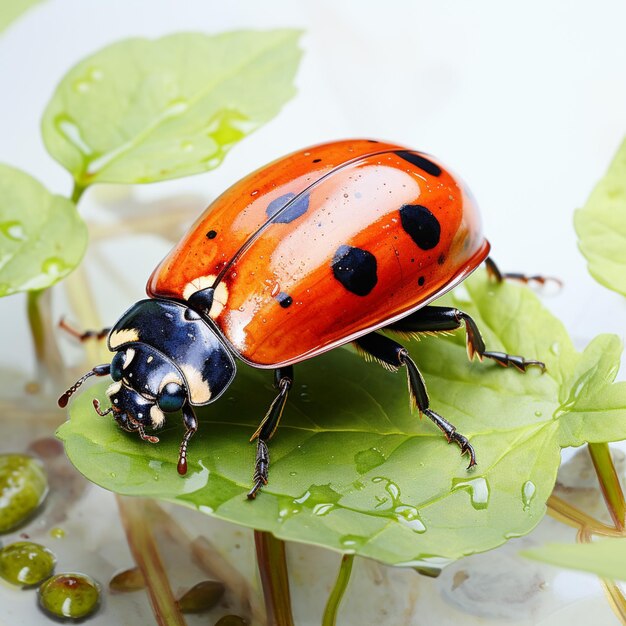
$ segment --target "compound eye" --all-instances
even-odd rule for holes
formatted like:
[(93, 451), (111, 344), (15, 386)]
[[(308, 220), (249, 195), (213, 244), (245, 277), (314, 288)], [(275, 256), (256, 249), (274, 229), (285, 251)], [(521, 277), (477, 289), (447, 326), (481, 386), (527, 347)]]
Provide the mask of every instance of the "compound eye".
[(110, 375), (113, 380), (117, 382), (122, 379), (122, 370), (124, 365), (125, 359), (125, 352), (117, 352), (113, 358), (111, 362), (110, 371)]
[(186, 393), (182, 386), (177, 383), (171, 382), (165, 385), (159, 394), (157, 401), (158, 407), (164, 412), (173, 412), (181, 409), (186, 399)]

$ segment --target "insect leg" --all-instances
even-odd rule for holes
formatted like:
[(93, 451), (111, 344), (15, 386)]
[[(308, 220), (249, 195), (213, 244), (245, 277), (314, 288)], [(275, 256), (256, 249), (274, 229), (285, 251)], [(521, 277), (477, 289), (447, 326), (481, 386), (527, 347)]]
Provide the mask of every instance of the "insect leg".
[(257, 439), (257, 448), (255, 466), (253, 477), (254, 485), (247, 495), (248, 499), (254, 499), (262, 486), (267, 484), (270, 458), (267, 443), (275, 433), (281, 418), (287, 399), (288, 394), (293, 382), (293, 368), (289, 366), (282, 368), (276, 369), (274, 373), (274, 386), (278, 389), (278, 393), (269, 408), (264, 418), (250, 440)]
[(183, 421), (187, 430), (181, 442), (179, 452), (179, 458), (177, 468), (178, 473), (183, 476), (187, 471), (187, 449), (190, 438), (194, 435), (198, 428), (198, 424), (197, 419), (190, 405), (187, 402), (182, 408)]
[(491, 257), (487, 257), (485, 261), (487, 272), (490, 278), (496, 282), (502, 282), (506, 279), (521, 281), (526, 284), (531, 283), (537, 283), (542, 286), (547, 283), (551, 282), (556, 284), (559, 289), (563, 286), (562, 281), (558, 278), (539, 275), (528, 275), (521, 273), (502, 273), (497, 266)]
[(475, 452), (467, 437), (457, 432), (454, 425), (430, 408), (430, 402), (424, 380), (415, 363), (410, 357), (405, 347), (389, 338), (377, 333), (372, 333), (357, 339), (354, 343), (358, 351), (368, 358), (376, 360), (387, 369), (395, 372), (401, 366), (406, 367), (411, 408), (417, 407), (420, 413), (426, 415), (444, 434), (448, 442), (454, 442), (461, 448), (461, 454), (468, 454), (470, 460), (468, 469), (476, 464)]
[(105, 328), (98, 331), (94, 330), (88, 330), (81, 333), (66, 322), (64, 318), (62, 318), (59, 323), (59, 327), (70, 335), (78, 340), (78, 341), (83, 342), (93, 338), (100, 340), (106, 338), (112, 328)]
[(542, 361), (526, 359), (524, 357), (495, 351), (487, 351), (483, 338), (474, 320), (469, 315), (458, 309), (450, 307), (427, 306), (385, 328), (391, 331), (395, 331), (404, 334), (418, 334), (422, 332), (434, 332), (453, 331), (465, 324), (468, 357), (471, 361), (476, 354), (480, 360), (484, 358), (494, 359), (498, 364), (506, 367), (512, 365), (521, 371), (525, 371), (529, 365), (536, 365), (545, 371), (545, 365)]

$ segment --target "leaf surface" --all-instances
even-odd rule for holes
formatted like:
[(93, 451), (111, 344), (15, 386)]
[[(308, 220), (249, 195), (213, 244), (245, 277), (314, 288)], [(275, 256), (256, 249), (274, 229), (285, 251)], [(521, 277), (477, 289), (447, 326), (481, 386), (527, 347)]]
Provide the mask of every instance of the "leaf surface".
[(545, 546), (522, 552), (523, 555), (533, 559), (561, 567), (594, 573), (603, 578), (626, 581), (626, 539), (618, 538), (614, 539), (605, 539), (591, 543), (581, 544), (549, 544)]
[(575, 211), (574, 222), (580, 249), (587, 260), (589, 272), (601, 284), (616, 292), (626, 295), (626, 142), (624, 140), (605, 175), (596, 186), (583, 208)]
[(294, 94), (293, 80), (301, 54), (297, 44), (301, 32), (286, 29), (265, 32), (239, 31), (212, 36), (190, 33), (173, 34), (156, 40), (130, 39), (110, 45), (80, 62), (62, 79), (44, 113), (42, 128), (45, 144), (51, 155), (73, 174), (78, 186), (83, 187), (96, 182), (127, 183), (148, 183), (203, 172), (217, 167), (232, 146), (275, 115)]
[(44, 289), (58, 282), (77, 266), (85, 251), (87, 240), (87, 229), (73, 202), (61, 196), (50, 194), (43, 185), (29, 175), (8, 165), (0, 164), (0, 297), (18, 292)]
[(409, 412), (404, 371), (394, 375), (342, 348), (295, 367), (296, 380), (281, 425), (271, 444), (270, 483), (254, 502), (246, 501), (256, 449), (248, 441), (274, 396), (269, 372), (242, 367), (233, 385), (220, 400), (200, 412), (200, 428), (190, 445), (190, 472), (185, 479), (176, 474), (178, 446), (183, 430), (178, 418), (170, 418), (157, 445), (146, 444), (118, 430), (112, 421), (95, 415), (90, 401), (94, 394), (105, 403), (105, 385), (94, 387), (74, 402), (70, 419), (58, 430), (71, 460), (90, 480), (117, 492), (169, 499), (237, 523), (269, 531), (282, 539), (312, 543), (398, 565), (437, 567), (460, 556), (493, 548), (509, 538), (527, 533), (541, 520), (556, 478), (561, 446), (580, 445), (583, 441), (626, 439), (626, 387), (612, 383), (622, 346), (614, 336), (600, 336), (581, 354), (577, 353), (560, 322), (547, 311), (529, 289), (510, 284), (494, 285), (479, 271), (455, 293), (438, 302), (455, 305), (472, 315), (482, 329), (488, 348), (545, 360), (548, 373), (532, 367), (525, 375), (487, 361), (468, 363), (462, 330), (449, 337), (428, 337), (406, 344), (424, 375), (434, 408), (468, 436), (477, 453), (478, 467), (468, 472), (467, 462), (430, 421)]

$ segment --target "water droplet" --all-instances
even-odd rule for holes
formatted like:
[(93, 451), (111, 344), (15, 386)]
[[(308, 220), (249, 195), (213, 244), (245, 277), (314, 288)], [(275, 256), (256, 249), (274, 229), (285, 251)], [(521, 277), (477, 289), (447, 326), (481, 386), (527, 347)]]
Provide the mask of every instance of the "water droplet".
[(313, 508), (313, 513), (319, 516), (323, 516), (327, 514), (334, 508), (334, 504), (330, 503), (322, 503), (316, 504)]
[(183, 113), (188, 109), (189, 105), (188, 101), (182, 98), (178, 98), (173, 100), (169, 102), (165, 111), (165, 115), (169, 117), (177, 116)]
[(64, 538), (66, 534), (65, 530), (59, 527), (53, 527), (49, 532), (50, 536), (53, 538), (59, 539)]
[(347, 553), (353, 553), (360, 547), (365, 544), (367, 538), (360, 536), (348, 534), (343, 536), (339, 539), (340, 543)]
[(69, 269), (66, 265), (63, 260), (57, 257), (50, 257), (43, 262), (41, 267), (41, 271), (46, 274), (54, 278), (61, 276)]
[(365, 473), (376, 467), (381, 465), (385, 460), (384, 455), (377, 448), (374, 447), (358, 452), (354, 456), (354, 462), (358, 473), (361, 474)]
[(522, 494), (523, 510), (529, 510), (536, 491), (536, 485), (531, 481), (526, 481), (522, 487)]
[(301, 512), (301, 507), (296, 500), (289, 497), (281, 497), (278, 499), (279, 505), (278, 518), (278, 522), (282, 523), (286, 520)]
[(542, 417), (543, 414), (542, 411), (538, 410), (537, 409), (534, 413), (535, 416), (538, 417)]
[(556, 342), (553, 342), (550, 348), (551, 353), (557, 356), (560, 354), (560, 346), (559, 342), (555, 341)]
[(79, 149), (81, 153), (85, 156), (93, 157), (93, 150), (84, 139), (80, 128), (74, 119), (65, 114), (60, 114), (55, 117), (54, 124), (58, 131), (62, 135), (71, 143)]
[(190, 152), (194, 150), (194, 146), (193, 142), (186, 140), (181, 142), (180, 146), (182, 150), (186, 152)]
[(73, 88), (75, 92), (80, 93), (85, 93), (89, 91), (91, 86), (89, 81), (85, 80), (78, 80), (73, 83)]
[(0, 223), (0, 232), (9, 239), (13, 241), (25, 241), (27, 237), (24, 231), (23, 226), (19, 221), (9, 221)]
[(111, 478), (115, 478), (116, 477), (116, 473), (114, 472), (110, 472), (110, 476)]
[(457, 490), (461, 489), (465, 490), (469, 493), (472, 507), (478, 510), (485, 509), (488, 504), (490, 493), (488, 483), (484, 477), (478, 477), (470, 479), (462, 479), (456, 478), (452, 480), (452, 489)]
[(100, 81), (103, 79), (104, 75), (103, 71), (101, 69), (97, 68), (92, 68), (89, 72), (89, 76), (91, 80), (96, 81)]
[(296, 476), (297, 474), (298, 473), (294, 471), (290, 471), (289, 475), (292, 476)]
[(320, 516), (326, 515), (334, 509), (341, 498), (340, 494), (330, 487), (330, 483), (323, 485), (312, 485), (300, 496), (294, 499), (281, 500), (279, 510), (279, 522), (300, 512), (303, 506), (311, 510), (313, 514)]
[(426, 532), (426, 527), (420, 517), (416, 508), (409, 505), (402, 505), (395, 507), (394, 512), (398, 521), (403, 525), (408, 527), (415, 532), (420, 534)]

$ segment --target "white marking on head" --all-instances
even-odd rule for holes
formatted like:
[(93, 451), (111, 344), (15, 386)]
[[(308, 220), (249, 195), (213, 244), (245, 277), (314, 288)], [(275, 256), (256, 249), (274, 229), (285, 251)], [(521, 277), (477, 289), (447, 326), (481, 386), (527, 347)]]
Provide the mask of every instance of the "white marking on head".
[(112, 332), (109, 338), (109, 343), (110, 347), (114, 350), (120, 346), (126, 343), (135, 342), (139, 341), (139, 335), (137, 329), (122, 329)]
[(181, 386), (184, 386), (182, 381), (176, 372), (168, 372), (162, 379), (159, 385), (159, 392), (162, 391), (165, 386), (170, 383), (175, 383)]
[(125, 369), (128, 367), (135, 355), (135, 350), (131, 348), (128, 348), (125, 353), (125, 358), (124, 363), (122, 368)]
[(113, 383), (107, 388), (106, 393), (109, 398), (120, 390), (122, 384), (121, 380)]
[[(183, 292), (183, 297), (187, 300), (196, 292), (213, 286), (217, 275), (212, 274), (205, 276), (201, 276), (193, 280), (186, 285)], [(210, 315), (213, 319), (219, 316), (227, 302), (228, 296), (228, 288), (222, 280), (216, 287), (212, 306), (210, 311)]]
[(151, 354), (147, 359), (147, 363), (151, 363), (152, 362), (154, 357)]
[(158, 428), (164, 423), (165, 419), (164, 413), (160, 410), (156, 404), (151, 407), (150, 412), (150, 416), (153, 428)]
[(200, 371), (188, 364), (182, 364), (181, 368), (187, 381), (189, 399), (196, 404), (202, 404), (208, 402), (212, 394), (208, 382), (204, 380)]

